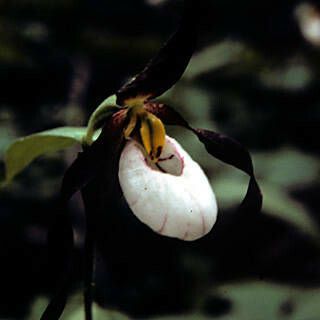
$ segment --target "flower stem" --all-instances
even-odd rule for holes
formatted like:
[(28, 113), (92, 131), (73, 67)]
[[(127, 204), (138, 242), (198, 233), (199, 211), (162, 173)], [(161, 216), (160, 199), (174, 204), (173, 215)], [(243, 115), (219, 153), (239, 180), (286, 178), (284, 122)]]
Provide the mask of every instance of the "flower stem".
[(92, 232), (88, 226), (88, 218), (87, 220), (87, 226), (85, 244), (85, 264), (84, 293), (85, 315), (85, 320), (92, 320), (92, 313), (93, 293), (94, 286), (95, 252), (95, 243)]
[(84, 302), (85, 320), (93, 320), (92, 311), (92, 306), (94, 299), (94, 290), (95, 256), (95, 236), (94, 238), (96, 224), (95, 223), (95, 219), (97, 213), (94, 206), (94, 200), (92, 196), (93, 192), (92, 185), (88, 185), (85, 189), (82, 190), (82, 197), (84, 202), (86, 218), (86, 230), (85, 234), (84, 255), (84, 293)]

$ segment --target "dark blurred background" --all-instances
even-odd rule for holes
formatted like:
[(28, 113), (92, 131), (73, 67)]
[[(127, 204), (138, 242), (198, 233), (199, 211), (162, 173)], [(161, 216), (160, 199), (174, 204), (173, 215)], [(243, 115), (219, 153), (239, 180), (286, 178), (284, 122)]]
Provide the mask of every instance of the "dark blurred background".
[[(181, 81), (158, 101), (166, 101), (183, 113), (192, 125), (216, 130), (237, 139), (251, 151), (264, 196), (263, 213), (254, 218), (237, 216), (236, 209), (246, 191), (247, 177), (210, 157), (190, 133), (173, 128), (168, 130), (202, 166), (210, 179), (220, 208), (218, 221), (210, 234), (199, 241), (187, 243), (159, 236), (140, 223), (123, 203), (114, 205), (107, 211), (98, 231), (98, 260), (96, 268), (96, 319), (186, 319), (263, 320), (277, 319), (320, 320), (320, 255), (319, 216), (320, 168), (319, 156), (320, 90), (320, 4), (316, 1), (201, 0), (201, 23), (197, 50)], [(0, 153), (2, 158), (6, 148), (15, 138), (43, 130), (66, 125), (83, 126), (96, 106), (142, 68), (177, 26), (182, 6), (182, 1), (164, 0), (0, 0)], [(0, 193), (0, 319), (38, 319), (55, 287), (58, 262), (49, 259), (46, 238), (49, 227), (56, 214), (55, 206), (63, 172), (75, 155), (76, 150), (69, 150), (39, 158)], [(75, 197), (71, 207), (76, 229), (76, 259), (75, 282), (64, 320), (83, 319), (80, 294), (83, 262), (82, 254), (84, 222), (80, 197)]]

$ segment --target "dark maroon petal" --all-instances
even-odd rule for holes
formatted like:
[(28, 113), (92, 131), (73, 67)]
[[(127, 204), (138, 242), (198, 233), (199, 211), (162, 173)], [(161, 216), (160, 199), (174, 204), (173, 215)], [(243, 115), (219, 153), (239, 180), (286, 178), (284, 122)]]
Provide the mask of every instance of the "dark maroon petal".
[(158, 53), (147, 65), (144, 69), (121, 88), (117, 93), (117, 103), (120, 105), (126, 105), (126, 100), (140, 96), (144, 97), (148, 99), (156, 97), (167, 91), (171, 87), (180, 79), (186, 68), (195, 49), (196, 39), (198, 1), (187, 0), (184, 16), (178, 29), (165, 44)]
[(122, 110), (108, 118), (99, 137), (92, 145), (88, 147), (82, 152), (78, 154), (78, 156), (67, 170), (64, 176), (62, 186), (62, 195), (67, 202), (70, 199), (74, 193), (83, 188), (96, 176), (101, 174), (101, 172), (114, 173), (114, 168), (116, 161), (116, 159), (120, 157), (120, 152), (122, 148), (124, 140), (123, 135), (123, 128), (124, 130), (126, 111)]
[(245, 213), (256, 213), (260, 211), (262, 206), (262, 195), (254, 175), (254, 171), (251, 157), (248, 151), (239, 143), (233, 139), (221, 134), (212, 131), (201, 129), (191, 129), (198, 137), (200, 141), (204, 144), (207, 151), (212, 155), (220, 160), (233, 166), (247, 173), (250, 177), (249, 184), (246, 195), (239, 209)]
[(55, 320), (59, 319), (64, 309), (70, 289), (72, 286), (73, 262), (73, 231), (70, 217), (67, 210), (68, 202), (74, 194), (81, 189), (83, 189), (98, 176), (102, 177), (101, 188), (103, 188), (102, 182), (106, 184), (106, 190), (112, 194), (112, 188), (118, 188), (117, 176), (118, 172), (117, 167), (124, 140), (122, 135), (125, 122), (125, 111), (121, 110), (107, 119), (101, 134), (97, 140), (89, 147), (79, 154), (75, 160), (67, 170), (64, 176), (61, 190), (60, 203), (55, 223), (49, 234), (48, 241), (58, 255), (54, 255), (59, 261), (61, 277), (56, 292), (42, 316), (40, 320)]
[(196, 134), (200, 141), (204, 144), (206, 149), (212, 156), (245, 172), (250, 176), (249, 184), (246, 195), (240, 207), (240, 210), (245, 213), (255, 213), (260, 211), (262, 206), (262, 195), (254, 175), (254, 171), (251, 157), (249, 153), (240, 143), (233, 139), (222, 134), (203, 129), (195, 129), (190, 126), (177, 111), (166, 105), (154, 102), (145, 104), (145, 108), (161, 119), (166, 125), (178, 125), (187, 128)]
[(253, 167), (250, 155), (249, 153), (243, 146), (233, 139), (221, 134), (211, 131), (203, 129), (191, 129), (197, 135), (199, 139), (205, 146), (208, 152), (215, 157), (222, 161), (234, 166), (250, 175), (253, 175)]
[(156, 102), (148, 102), (144, 104), (144, 108), (151, 113), (155, 115), (160, 119), (161, 119), (164, 124), (169, 125), (176, 125), (191, 129), (191, 128), (187, 122), (179, 113), (169, 106), (167, 105)]
[(65, 307), (70, 289), (73, 283), (72, 270), (73, 272), (73, 231), (71, 219), (65, 203), (59, 203), (55, 220), (52, 226), (50, 227), (48, 235), (48, 248), (50, 260), (50, 269), (55, 271), (54, 277), (58, 277), (58, 282), (55, 289), (55, 292), (49, 304), (42, 315), (40, 320), (55, 320), (59, 319)]

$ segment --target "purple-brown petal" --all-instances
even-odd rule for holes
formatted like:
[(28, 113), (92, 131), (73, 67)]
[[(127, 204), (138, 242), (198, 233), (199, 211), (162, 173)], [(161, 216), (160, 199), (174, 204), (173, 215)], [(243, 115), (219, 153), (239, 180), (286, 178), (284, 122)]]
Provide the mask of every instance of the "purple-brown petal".
[(262, 195), (258, 184), (255, 178), (252, 160), (249, 152), (237, 141), (225, 135), (204, 129), (192, 128), (184, 118), (179, 113), (169, 106), (155, 102), (145, 103), (145, 108), (150, 112), (154, 114), (164, 122), (164, 124), (181, 126), (193, 132), (204, 145), (208, 153), (220, 160), (241, 170), (248, 174), (250, 178), (249, 184), (246, 195), (241, 204), (240, 211), (247, 213), (255, 213), (260, 211), (262, 206)]
[[(113, 192), (119, 185), (117, 176), (119, 159), (124, 140), (123, 135), (123, 131), (126, 115), (125, 110), (121, 110), (108, 118), (98, 139), (90, 146), (83, 151), (78, 156), (67, 170), (64, 176), (61, 190), (59, 206), (57, 209), (57, 215), (54, 227), (49, 234), (49, 244), (53, 244), (54, 251), (60, 253), (58, 258), (61, 269), (61, 283), (59, 283), (55, 294), (43, 314), (40, 320), (48, 320), (59, 319), (64, 309), (68, 294), (72, 285), (73, 261), (72, 257), (73, 253), (73, 231), (70, 217), (67, 208), (68, 202), (73, 195), (78, 191), (85, 188), (90, 183), (98, 183), (99, 191), (103, 190), (108, 194), (109, 200), (113, 197)], [(96, 199), (100, 200), (105, 199), (97, 194)], [(99, 204), (94, 203), (93, 205), (99, 206)]]
[(215, 133), (215, 132), (203, 129), (192, 129), (199, 139), (204, 145), (207, 151), (216, 158), (241, 170), (248, 174), (250, 177), (249, 185), (245, 197), (242, 202), (239, 210), (247, 214), (253, 214), (259, 212), (262, 207), (262, 194), (254, 175), (254, 171), (251, 157), (248, 151), (239, 143), (233, 139), (221, 134)]
[(185, 13), (178, 29), (165, 44), (158, 53), (146, 66), (139, 74), (134, 77), (117, 92), (117, 103), (120, 105), (126, 105), (126, 102), (137, 97), (143, 97), (147, 100), (161, 95), (176, 83), (180, 79), (188, 64), (194, 51), (196, 42), (197, 26), (198, 14), (196, 13), (199, 5), (197, 1), (189, 0), (186, 3)]

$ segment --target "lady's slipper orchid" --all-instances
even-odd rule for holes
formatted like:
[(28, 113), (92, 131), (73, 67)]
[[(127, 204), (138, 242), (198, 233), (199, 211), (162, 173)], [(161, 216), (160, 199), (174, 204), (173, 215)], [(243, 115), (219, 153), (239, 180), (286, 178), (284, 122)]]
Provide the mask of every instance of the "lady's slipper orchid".
[[(91, 201), (85, 201), (87, 224), (86, 244), (87, 264), (85, 281), (86, 291), (85, 303), (86, 307), (86, 319), (92, 319), (90, 314), (92, 299), (91, 293), (94, 236), (95, 232), (93, 219), (99, 214), (105, 214), (106, 203), (119, 200), (121, 194), (120, 185), (124, 196), (133, 212), (141, 221), (160, 234), (185, 240), (199, 239), (210, 231), (216, 220), (217, 208), (215, 197), (202, 170), (175, 140), (166, 136), (164, 125), (177, 125), (193, 132), (204, 145), (209, 154), (245, 172), (250, 178), (246, 195), (239, 209), (240, 214), (255, 214), (260, 211), (262, 204), (262, 196), (254, 175), (253, 166), (249, 152), (236, 141), (221, 134), (203, 129), (193, 128), (175, 111), (170, 107), (152, 100), (165, 92), (179, 80), (187, 66), (194, 50), (196, 35), (196, 21), (198, 17), (199, 1), (193, 0), (186, 0), (186, 11), (178, 29), (156, 56), (147, 65), (144, 70), (126, 84), (113, 96), (107, 99), (98, 107), (89, 120), (87, 134), (83, 142), (84, 149), (65, 173), (61, 193), (63, 206), (77, 190), (82, 190), (84, 200), (89, 197)], [(63, 294), (59, 291), (56, 298), (50, 303), (41, 320), (58, 319), (63, 310), (68, 290), (64, 281)], [(98, 138), (93, 142), (94, 133), (102, 126), (102, 131)], [(67, 233), (66, 241), (72, 246), (72, 231)]]
[(125, 198), (134, 214), (144, 223), (159, 234), (186, 240), (196, 240), (209, 232), (216, 221), (217, 209), (216, 200), (207, 178), (200, 167), (175, 140), (167, 136), (163, 150), (157, 163), (152, 162), (139, 143), (133, 140), (128, 141), (121, 154), (119, 166), (119, 181)]
[[(195, 19), (195, 10), (198, 6), (197, 1), (189, 0), (186, 4), (186, 10), (178, 30), (152, 60), (147, 65), (144, 70), (118, 90), (116, 94), (102, 103), (90, 118), (85, 150), (72, 165), (66, 173), (63, 186), (63, 192), (68, 199), (79, 188), (90, 182), (93, 177), (106, 172), (105, 182), (110, 198), (115, 199), (114, 189), (120, 183), (124, 196), (133, 212), (139, 219), (160, 234), (187, 240), (197, 239), (209, 232), (216, 219), (217, 207), (214, 195), (202, 170), (181, 147), (177, 142), (165, 135), (165, 125), (178, 125), (192, 131), (205, 146), (209, 153), (219, 159), (240, 169), (250, 176), (249, 188), (240, 208), (243, 213), (258, 212), (261, 208), (262, 198), (259, 187), (255, 179), (251, 157), (247, 150), (234, 140), (223, 135), (204, 129), (194, 129), (175, 111), (171, 107), (151, 100), (167, 91), (182, 75), (188, 64), (194, 50), (196, 34)], [(93, 132), (103, 125), (102, 133), (96, 141), (92, 142)], [(80, 170), (82, 178), (78, 178)]]

